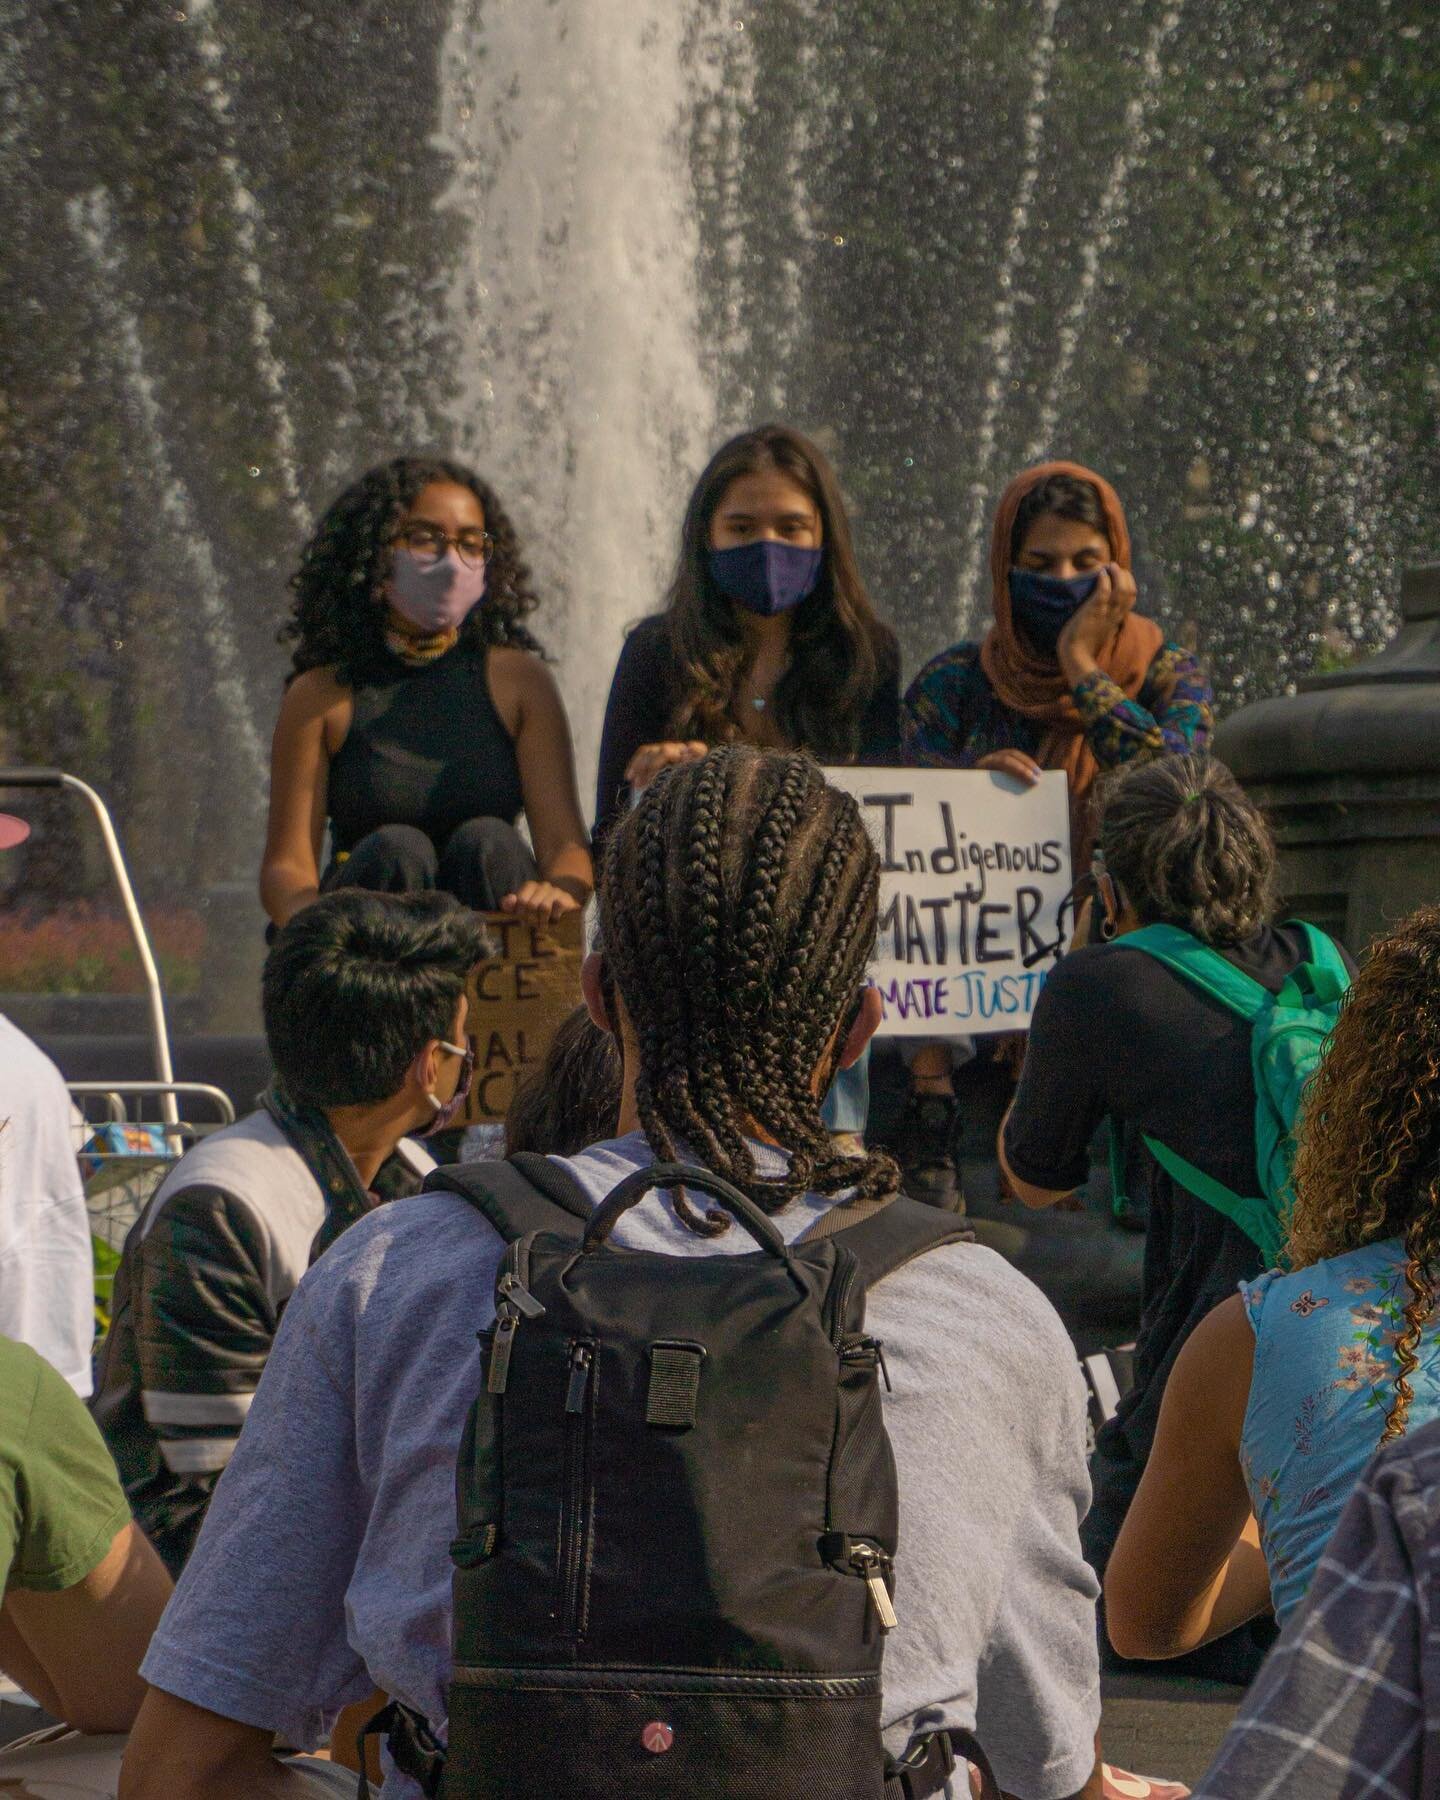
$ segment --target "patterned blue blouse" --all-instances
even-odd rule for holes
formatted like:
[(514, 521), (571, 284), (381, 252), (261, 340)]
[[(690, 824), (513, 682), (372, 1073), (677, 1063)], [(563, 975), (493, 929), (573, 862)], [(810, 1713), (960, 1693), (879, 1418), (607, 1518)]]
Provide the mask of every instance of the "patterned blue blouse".
[[(1240, 1288), (1256, 1338), (1253, 1375), (1241, 1440), (1241, 1461), (1270, 1575), (1272, 1596), (1281, 1625), (1301, 1599), (1344, 1506), (1379, 1443), (1387, 1411), (1394, 1400), (1397, 1365), (1394, 1348), (1409, 1297), (1402, 1241), (1397, 1236), (1287, 1274), (1272, 1270)], [(1410, 1431), (1440, 1414), (1440, 1336), (1431, 1328), (1422, 1335), (1408, 1421)]]
[[(1154, 658), (1138, 696), (1132, 700), (1104, 671), (1094, 671), (1072, 690), (1092, 753), (1102, 768), (1207, 747), (1213, 730), (1213, 692), (1193, 652), (1167, 640)], [(901, 720), (902, 755), (907, 764), (928, 767), (972, 767), (990, 752), (1012, 747), (1035, 756), (1047, 729), (1045, 723), (1014, 712), (999, 701), (981, 665), (979, 641), (964, 641), (937, 655), (920, 671), (904, 698)]]

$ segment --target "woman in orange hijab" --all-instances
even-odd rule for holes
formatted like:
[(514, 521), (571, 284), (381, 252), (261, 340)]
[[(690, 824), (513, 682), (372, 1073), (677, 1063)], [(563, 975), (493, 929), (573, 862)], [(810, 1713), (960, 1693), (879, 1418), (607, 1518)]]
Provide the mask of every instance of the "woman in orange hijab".
[(1003, 494), (994, 521), (991, 555), (993, 621), (983, 640), (962, 642), (935, 657), (917, 676), (906, 697), (901, 730), (906, 761), (920, 766), (1000, 769), (1033, 783), (1043, 769), (1065, 769), (1069, 782), (1075, 873), (1088, 869), (1093, 837), (1092, 796), (1098, 774), (1126, 762), (1207, 747), (1212, 728), (1212, 691), (1193, 653), (1166, 639), (1158, 625), (1137, 613), (1128, 528), (1118, 495), (1100, 475), (1077, 464), (1051, 461), (1017, 475)]
[[(993, 620), (983, 639), (959, 642), (930, 661), (912, 683), (901, 710), (902, 755), (915, 766), (996, 769), (1033, 784), (1045, 769), (1063, 769), (1068, 777), (1073, 865), (1077, 876), (1089, 869), (1094, 836), (1093, 791), (1098, 775), (1124, 763), (1207, 747), (1212, 731), (1212, 689), (1194, 654), (1166, 638), (1157, 624), (1137, 613), (1128, 528), (1118, 495), (1100, 475), (1077, 464), (1060, 461), (1036, 465), (1017, 476), (1002, 495), (994, 521), (991, 554)], [(949, 1044), (925, 1044), (913, 1054), (911, 1099), (896, 1148), (907, 1173), (907, 1191), (953, 1189), (955, 1177), (948, 1148), (955, 1112)]]

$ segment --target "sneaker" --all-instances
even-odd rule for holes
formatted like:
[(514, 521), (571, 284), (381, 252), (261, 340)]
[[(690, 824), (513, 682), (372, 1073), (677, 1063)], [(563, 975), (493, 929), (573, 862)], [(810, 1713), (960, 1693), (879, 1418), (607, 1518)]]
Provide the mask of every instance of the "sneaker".
[(1135, 1774), (1102, 1762), (1102, 1800), (1188, 1800), (1192, 1790), (1184, 1784)]
[(903, 1191), (912, 1198), (946, 1210), (964, 1213), (965, 1205), (951, 1148), (958, 1107), (954, 1095), (911, 1093), (897, 1133), (895, 1153), (901, 1167)]

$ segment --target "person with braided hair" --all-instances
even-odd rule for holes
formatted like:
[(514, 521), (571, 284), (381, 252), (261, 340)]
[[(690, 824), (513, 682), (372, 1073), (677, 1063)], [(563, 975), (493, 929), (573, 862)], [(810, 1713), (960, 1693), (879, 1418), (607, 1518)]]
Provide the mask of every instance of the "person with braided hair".
[[(302, 1793), (301, 1781), (275, 1760), (274, 1741), (312, 1746), (339, 1708), (379, 1688), (429, 1720), (445, 1719), (450, 1675), (456, 1460), (476, 1380), (475, 1331), (486, 1324), (505, 1245), (499, 1232), (457, 1193), (438, 1188), (360, 1219), (325, 1253), (290, 1299), (258, 1393), (202, 1534), (142, 1672), (152, 1686), (126, 1758), (125, 1800), (235, 1800)], [(878, 911), (878, 859), (853, 798), (829, 786), (808, 756), (730, 745), (660, 774), (610, 837), (600, 895), (603, 950), (584, 963), (586, 1005), (620, 1046), (623, 1071), (617, 1137), (555, 1162), (594, 1208), (627, 1176), (674, 1152), (730, 1180), (766, 1212), (787, 1243), (840, 1207), (863, 1207), (895, 1193), (899, 1173), (887, 1155), (842, 1156), (821, 1121), (820, 1101), (837, 1066), (856, 1058), (877, 1023), (879, 998), (864, 982)], [(893, 1392), (879, 1394), (897, 1465), (904, 1529), (894, 1606), (906, 1623), (888, 1642), (882, 1674), (884, 1742), (898, 1755), (916, 1727), (975, 1729), (1007, 1793), (1033, 1800), (1102, 1795), (1094, 1579), (1080, 1552), (1078, 1521), (1086, 1503), (1083, 1385), (1064, 1326), (1038, 1289), (991, 1250), (950, 1240), (870, 1287), (865, 1328), (883, 1340)], [(613, 1225), (614, 1244), (673, 1257), (744, 1255), (755, 1241), (681, 1191), (650, 1193)], [(384, 1800), (417, 1800), (417, 1784), (391, 1770)]]
[(1307, 1093), (1293, 1173), (1295, 1195), (1281, 1268), (1248, 1283), (1205, 1318), (1178, 1358), (1167, 1387), (1153, 1452), (1105, 1578), (1110, 1637), (1127, 1655), (1171, 1656), (1272, 1604), (1281, 1625), (1300, 1606), (1343, 1509), (1377, 1448), (1440, 1416), (1440, 1332), (1435, 1303), (1440, 1273), (1440, 906), (1421, 908), (1378, 942), (1347, 993), (1328, 1049)]
[[(344, 885), (394, 893), (439, 888), (481, 911), (511, 911), (535, 924), (584, 906), (593, 885), (592, 861), (580, 809), (569, 725), (557, 685), (525, 620), (537, 603), (514, 527), (494, 491), (470, 470), (450, 460), (405, 456), (372, 469), (341, 494), (322, 518), (291, 581), (296, 605), (281, 637), (294, 641), (294, 666), (275, 730), (268, 832), (260, 878), (261, 899), (277, 928), (320, 892)], [(529, 825), (533, 854), (514, 829), (522, 809)], [(328, 822), (333, 856), (323, 874), (319, 863)]]

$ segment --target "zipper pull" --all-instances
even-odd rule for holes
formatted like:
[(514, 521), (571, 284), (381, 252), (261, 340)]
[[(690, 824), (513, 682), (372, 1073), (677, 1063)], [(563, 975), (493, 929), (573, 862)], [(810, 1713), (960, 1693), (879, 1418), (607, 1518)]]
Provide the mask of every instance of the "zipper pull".
[(861, 1542), (853, 1547), (850, 1562), (865, 1581), (882, 1630), (888, 1632), (898, 1627), (898, 1619), (885, 1581), (883, 1560), (871, 1545)]
[(593, 1347), (585, 1343), (577, 1343), (572, 1348), (570, 1358), (570, 1372), (565, 1409), (567, 1415), (582, 1414), (593, 1358)]
[(514, 1307), (527, 1318), (536, 1319), (544, 1315), (546, 1308), (529, 1291), (515, 1273), (508, 1271), (501, 1276), (496, 1290)]
[(487, 1391), (494, 1395), (504, 1395), (506, 1388), (515, 1332), (519, 1322), (519, 1314), (506, 1304), (499, 1313), (492, 1345), (487, 1380)]
[(876, 1357), (879, 1371), (883, 1379), (886, 1391), (893, 1394), (893, 1388), (884, 1355), (883, 1345), (879, 1340), (875, 1340)]

